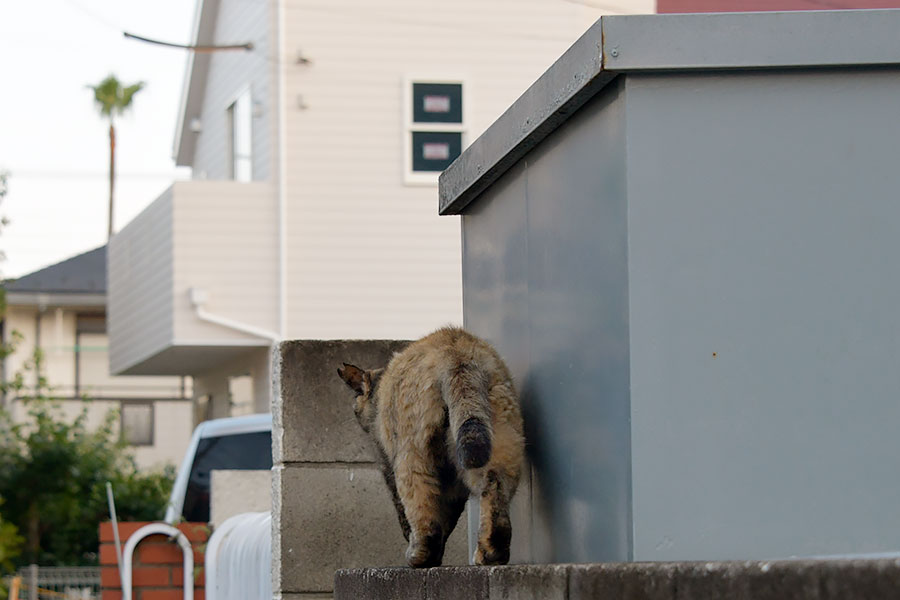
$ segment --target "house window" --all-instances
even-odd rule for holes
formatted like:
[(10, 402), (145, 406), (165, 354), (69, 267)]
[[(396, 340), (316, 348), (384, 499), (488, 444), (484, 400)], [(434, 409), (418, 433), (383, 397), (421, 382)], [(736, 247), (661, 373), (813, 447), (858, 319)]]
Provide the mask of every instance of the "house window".
[(136, 402), (130, 401), (122, 403), (120, 412), (121, 418), (121, 431), (124, 438), (130, 445), (141, 446), (154, 445), (154, 408), (152, 402)]
[(463, 83), (456, 81), (422, 80), (405, 81), (405, 92), (407, 99), (404, 106), (406, 127), (404, 132), (405, 158), (404, 176), (407, 184), (436, 185), (439, 173), (445, 169), (460, 155), (464, 144), (466, 106), (464, 100)]
[(230, 173), (230, 178), (236, 181), (247, 182), (252, 181), (252, 102), (250, 90), (246, 88), (227, 109), (228, 137), (228, 157)]

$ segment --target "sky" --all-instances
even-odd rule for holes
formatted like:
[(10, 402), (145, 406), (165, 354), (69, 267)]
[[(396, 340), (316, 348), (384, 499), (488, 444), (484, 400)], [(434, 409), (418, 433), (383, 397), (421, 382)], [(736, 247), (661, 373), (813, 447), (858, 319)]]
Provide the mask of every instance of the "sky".
[(109, 142), (108, 125), (94, 107), (93, 92), (86, 87), (113, 73), (124, 83), (145, 82), (145, 88), (137, 94), (130, 113), (117, 120), (115, 229), (121, 229), (175, 180), (190, 178), (190, 169), (176, 168), (171, 156), (188, 52), (125, 39), (121, 31), (177, 43), (190, 43), (195, 1), (189, 0), (0, 0), (0, 169), (9, 173), (8, 194), (0, 205), (0, 214), (10, 221), (0, 232), (0, 248), (6, 256), (0, 264), (0, 277), (17, 277), (107, 243)]
[[(120, 230), (177, 179), (190, 179), (190, 169), (176, 168), (171, 156), (188, 52), (127, 39), (121, 32), (182, 44), (190, 43), (196, 0), (0, 0), (0, 171), (9, 172), (8, 194), (0, 205), (0, 215), (10, 221), (0, 232), (0, 249), (6, 257), (0, 263), (0, 278), (15, 278), (107, 243), (109, 142), (107, 124), (95, 108), (90, 84), (96, 84), (112, 72), (125, 84), (144, 81), (146, 87), (136, 95), (131, 112), (117, 120), (115, 230)], [(633, 5), (646, 6), (646, 0), (564, 0), (597, 8), (626, 10)]]

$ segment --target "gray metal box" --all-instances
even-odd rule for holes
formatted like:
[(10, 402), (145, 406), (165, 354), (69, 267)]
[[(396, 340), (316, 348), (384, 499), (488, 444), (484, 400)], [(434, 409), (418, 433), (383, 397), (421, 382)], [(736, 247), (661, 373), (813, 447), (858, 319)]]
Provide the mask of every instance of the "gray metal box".
[(511, 367), (523, 398), (532, 472), (529, 519), (514, 521), (514, 557), (523, 562), (584, 562), (625, 560), (760, 559), (900, 550), (900, 123), (900, 10), (603, 17), (446, 171), (440, 181), (440, 212), (462, 215), (465, 325), (494, 342)]

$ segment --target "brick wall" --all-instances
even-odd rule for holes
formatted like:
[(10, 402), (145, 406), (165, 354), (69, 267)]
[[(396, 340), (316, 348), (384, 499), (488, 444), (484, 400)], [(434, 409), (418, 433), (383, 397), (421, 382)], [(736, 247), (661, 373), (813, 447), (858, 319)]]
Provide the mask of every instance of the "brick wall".
[[(135, 550), (133, 564), (133, 600), (182, 600), (183, 558), (180, 546), (163, 535), (152, 535), (143, 539)], [(100, 524), (100, 546), (99, 555), (101, 571), (102, 600), (122, 600), (122, 590), (117, 564), (112, 523), (106, 522)], [(204, 600), (203, 554), (202, 549), (210, 533), (206, 525), (198, 523), (184, 523), (177, 526), (186, 536), (194, 548), (195, 585), (194, 600)], [(133, 533), (148, 523), (144, 522), (126, 522), (118, 524), (121, 544), (124, 552), (125, 543)]]

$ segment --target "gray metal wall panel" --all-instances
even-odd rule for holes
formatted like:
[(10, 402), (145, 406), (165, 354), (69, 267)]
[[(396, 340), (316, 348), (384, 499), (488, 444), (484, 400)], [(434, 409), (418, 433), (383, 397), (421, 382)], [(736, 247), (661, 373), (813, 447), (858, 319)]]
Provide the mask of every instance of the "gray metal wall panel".
[(634, 505), (634, 556), (635, 560), (763, 558), (810, 554), (881, 551), (900, 548), (900, 400), (900, 284), (896, 266), (900, 240), (900, 118), (900, 70), (628, 76), (628, 119), (631, 387)]
[(780, 67), (897, 64), (900, 53), (900, 40), (896, 33), (900, 24), (900, 9), (860, 10), (736, 13), (645, 15), (606, 16), (602, 18), (602, 55), (605, 69), (625, 71), (671, 69), (675, 70), (729, 68), (773, 68)]
[[(530, 351), (528, 296), (526, 165), (523, 160), (483, 194), (483, 201), (471, 206), (472, 210), (462, 215), (462, 231), (463, 299), (466, 328), (495, 343), (514, 376), (519, 387), (529, 369)], [(540, 522), (533, 527), (533, 492), (530, 465), (522, 477), (514, 502), (524, 505), (524, 515), (512, 512), (513, 536), (510, 559), (512, 563), (548, 562), (539, 549), (549, 546), (545, 543), (536, 543), (535, 536), (545, 541), (550, 537)], [(468, 510), (470, 556), (474, 551), (477, 540), (479, 502), (470, 500)], [(535, 557), (536, 548), (540, 558)]]
[[(623, 560), (630, 559), (630, 434), (629, 430), (624, 101), (621, 85), (613, 84), (484, 194), (463, 217), (464, 307), (467, 328), (492, 340), (509, 362), (523, 398), (530, 458), (534, 466), (532, 559), (544, 562), (569, 562)], [(513, 523), (514, 531), (525, 525)]]

